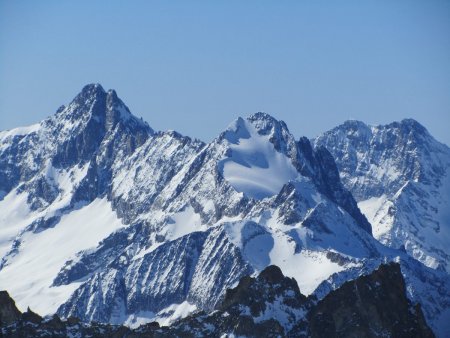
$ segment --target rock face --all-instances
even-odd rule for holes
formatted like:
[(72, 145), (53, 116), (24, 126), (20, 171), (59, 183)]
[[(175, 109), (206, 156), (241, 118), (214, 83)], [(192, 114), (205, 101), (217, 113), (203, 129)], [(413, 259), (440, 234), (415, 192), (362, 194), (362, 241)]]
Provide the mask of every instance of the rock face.
[[(4, 196), (17, 187), (19, 191), (26, 191), (31, 193), (28, 199), (30, 207), (35, 210), (49, 205), (58, 197), (61, 187), (50, 180), (54, 178), (51, 171), (71, 168), (77, 165), (82, 166), (89, 162), (88, 172), (98, 176), (92, 179), (96, 182), (96, 186), (92, 187), (91, 198), (94, 192), (101, 194), (105, 192), (107, 186), (101, 184), (109, 174), (107, 169), (118, 155), (130, 154), (139, 146), (154, 132), (147, 124), (134, 117), (112, 89), (106, 93), (99, 84), (85, 86), (82, 90), (68, 106), (59, 108), (56, 114), (36, 125), (26, 128), (19, 128), (0, 133), (2, 145), (0, 161), (2, 168), (0, 175), (1, 190)], [(77, 202), (76, 198), (73, 203)]]
[[(31, 337), (67, 337), (71, 336), (92, 337), (125, 337), (123, 336), (132, 337), (130, 329), (123, 327), (112, 327), (109, 325), (105, 325), (93, 323), (89, 325), (82, 324), (78, 319), (73, 317), (63, 321), (56, 315), (44, 319), (29, 309), (22, 314), (15, 306), (15, 302), (9, 295), (7, 291), (0, 291), (0, 332), (2, 337), (14, 338)], [(148, 331), (159, 328), (157, 323), (148, 326)]]
[(338, 289), (329, 294), (316, 305), (308, 316), (311, 337), (378, 337), (383, 335), (395, 337), (434, 337), (433, 333), (427, 325), (425, 321), (419, 304), (414, 305), (406, 298), (406, 287), (398, 264), (392, 263), (388, 265), (382, 265), (370, 275), (361, 277), (353, 281), (346, 282)]
[(21, 315), (21, 313), (17, 308), (13, 299), (9, 295), (7, 291), (0, 291), (0, 326), (2, 327), (7, 326), (19, 320)]
[(244, 277), (236, 288), (228, 291), (222, 305), (210, 315), (197, 314), (174, 324), (171, 328), (176, 334), (195, 336), (207, 335), (218, 336), (225, 334), (250, 337), (277, 337), (281, 336), (298, 337), (378, 337), (382, 336), (403, 337), (434, 337), (433, 333), (424, 320), (420, 305), (411, 303), (406, 296), (406, 290), (399, 264), (391, 263), (381, 266), (370, 274), (345, 283), (339, 288), (331, 292), (323, 299), (319, 301), (313, 296), (307, 298), (299, 292), (295, 280), (285, 277), (277, 266), (269, 266), (256, 278)]
[[(282, 273), (279, 267), (273, 265), (264, 269), (257, 278), (246, 277), (242, 278), (237, 287), (233, 289), (227, 290), (224, 300), (218, 309), (222, 313), (222, 317), (226, 313), (233, 317), (239, 317), (239, 320), (244, 320), (247, 315), (250, 322), (254, 322), (256, 327), (262, 322), (264, 327), (270, 327), (269, 323), (273, 323), (274, 328), (281, 334), (292, 327), (303, 317), (308, 306), (306, 297), (301, 294), (295, 279), (286, 277)], [(242, 332), (236, 334), (249, 334), (253, 331), (249, 328), (247, 333)], [(262, 335), (265, 331), (260, 331)]]
[(7, 325), (3, 325), (2, 332), (8, 336), (14, 337), (26, 334), (36, 337), (47, 336), (57, 337), (66, 335), (93, 334), (99, 337), (194, 337), (231, 335), (250, 337), (378, 337), (382, 336), (403, 337), (435, 337), (424, 320), (420, 305), (414, 305), (407, 299), (404, 281), (398, 264), (392, 263), (380, 267), (369, 275), (347, 282), (318, 302), (316, 298), (302, 295), (295, 280), (284, 276), (277, 266), (268, 266), (255, 278), (248, 276), (242, 278), (236, 288), (227, 290), (224, 300), (211, 314), (200, 312), (174, 323), (171, 327), (161, 327), (156, 323), (145, 325), (134, 330), (121, 326), (108, 326), (94, 323), (89, 326), (79, 323), (74, 317), (62, 322), (56, 315), (50, 320), (32, 320), (23, 315)]
[[(195, 232), (165, 244), (161, 244), (158, 248), (130, 262), (125, 262), (121, 256), (116, 260), (111, 262), (105, 270), (97, 273), (75, 291), (67, 303), (63, 304), (58, 311), (64, 316), (77, 316), (81, 318), (105, 318), (116, 324), (122, 323), (124, 319), (119, 316), (127, 313), (120, 313), (121, 305), (129, 314), (138, 313), (146, 309), (162, 310), (171, 305), (183, 303), (186, 299), (194, 304), (202, 304), (206, 307), (212, 308), (214, 304), (204, 304), (209, 300), (216, 301), (220, 296), (224, 286), (230, 287), (239, 280), (238, 277), (249, 273), (253, 270), (242, 258), (239, 252), (227, 239), (224, 233), (219, 234), (216, 229), (205, 232)], [(111, 311), (107, 318), (103, 311)], [(92, 302), (97, 305), (91, 307)], [(115, 319), (114, 314), (119, 314)]]
[[(421, 303), (426, 319), (435, 330), (445, 336), (445, 323), (450, 317), (450, 276), (443, 271), (428, 269), (406, 254), (403, 249), (385, 247), (372, 237), (372, 229), (349, 190), (342, 184), (337, 166), (330, 151), (320, 146), (313, 147), (308, 139), (294, 137), (283, 122), (263, 113), (237, 119), (209, 144), (172, 132), (156, 132), (144, 122), (132, 115), (113, 90), (105, 91), (98, 85), (87, 85), (67, 107), (62, 107), (52, 116), (37, 125), (0, 132), (0, 256), (0, 287), (8, 290), (22, 310), (29, 306), (43, 315), (58, 314), (62, 319), (77, 316), (84, 322), (94, 321), (135, 327), (156, 320), (166, 325), (197, 310), (210, 311), (221, 305), (228, 289), (233, 288), (243, 276), (256, 275), (270, 265), (277, 265), (285, 275), (296, 280), (301, 293), (321, 299), (347, 281), (372, 272), (383, 262), (398, 261), (405, 275), (408, 296), (412, 301)], [(285, 332), (298, 314), (294, 312), (279, 322)]]
[(391, 247), (404, 249), (413, 257), (426, 265), (435, 269), (443, 269), (450, 273), (450, 247), (448, 243), (450, 236), (450, 148), (434, 139), (422, 125), (411, 119), (386, 125), (370, 126), (358, 121), (348, 121), (316, 138), (313, 143), (317, 147), (325, 147), (333, 154), (339, 169), (341, 179), (346, 188), (350, 190), (358, 202), (359, 206), (372, 224), (374, 236), (383, 243)]

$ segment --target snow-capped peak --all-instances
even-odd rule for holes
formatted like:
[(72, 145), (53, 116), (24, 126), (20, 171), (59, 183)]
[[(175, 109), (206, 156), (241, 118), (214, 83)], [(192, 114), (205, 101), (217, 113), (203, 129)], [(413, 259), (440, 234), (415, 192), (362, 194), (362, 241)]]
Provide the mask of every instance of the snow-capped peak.
[(342, 181), (355, 197), (359, 206), (372, 224), (376, 238), (386, 245), (398, 248), (402, 247), (413, 257), (430, 267), (450, 270), (450, 255), (447, 238), (450, 238), (450, 218), (447, 211), (450, 200), (449, 178), (450, 174), (450, 148), (434, 139), (423, 125), (413, 119), (405, 119), (399, 122), (394, 122), (386, 125), (368, 126), (360, 122), (356, 129), (354, 123), (348, 122), (327, 132), (315, 139), (315, 146), (325, 146), (333, 155), (337, 163)]
[[(269, 140), (273, 133), (274, 118), (268, 119), (269, 115), (259, 113), (259, 115), (254, 115), (245, 120), (238, 118), (222, 135), (223, 139), (228, 143), (228, 149), (226, 158), (222, 160), (219, 164), (223, 177), (238, 191), (252, 198), (259, 199), (276, 195), (281, 189), (283, 185), (296, 178), (299, 174), (289, 158), (284, 154), (276, 150), (274, 144)], [(270, 127), (271, 133), (267, 132)], [(264, 119), (257, 118), (264, 117)]]
[(88, 84), (81, 91), (68, 106), (58, 110), (53, 119), (55, 123), (60, 123), (64, 129), (68, 129), (72, 132), (79, 128), (84, 128), (91, 121), (101, 125), (107, 130), (115, 128), (118, 123), (129, 129), (138, 128), (143, 128), (147, 130), (150, 135), (154, 131), (149, 127), (147, 123), (131, 114), (128, 108), (117, 95), (116, 91), (111, 89), (106, 92), (100, 84)]
[[(191, 304), (190, 308), (210, 309), (219, 302), (226, 288), (234, 286), (240, 277), (259, 271), (269, 264), (279, 265), (285, 275), (295, 277), (304, 293), (324, 296), (332, 288), (396, 255), (406, 256), (405, 252), (383, 247), (372, 237), (370, 225), (360, 211), (353, 197), (341, 182), (335, 160), (325, 147), (313, 148), (307, 138), (295, 139), (284, 123), (265, 113), (258, 113), (246, 118), (239, 118), (214, 141), (206, 144), (172, 132), (156, 133), (132, 114), (113, 90), (106, 91), (99, 85), (87, 85), (71, 103), (40, 124), (39, 130), (15, 131), (0, 147), (0, 249), (7, 253), (0, 268), (0, 287), (10, 289), (20, 305), (40, 307), (45, 315), (57, 309), (62, 316), (76, 315), (83, 319), (116, 323), (145, 322), (164, 312)], [(430, 290), (426, 290), (426, 316), (437, 322), (442, 316), (432, 314), (447, 305), (450, 291), (438, 289), (439, 274), (431, 271)], [(376, 130), (356, 122), (355, 130), (371, 136)], [(424, 299), (422, 289), (409, 282), (407, 287)], [(403, 189), (414, 191), (412, 184)]]
[(264, 112), (258, 112), (251, 115), (246, 119), (252, 123), (257, 130), (262, 134), (269, 134), (284, 129), (285, 132), (289, 132), (288, 128), (284, 121), (278, 120), (269, 114)]

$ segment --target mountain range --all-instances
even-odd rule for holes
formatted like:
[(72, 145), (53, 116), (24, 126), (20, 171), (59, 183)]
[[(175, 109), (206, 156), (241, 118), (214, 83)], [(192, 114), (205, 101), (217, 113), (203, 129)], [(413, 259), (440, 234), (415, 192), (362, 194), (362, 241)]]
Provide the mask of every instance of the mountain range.
[[(105, 91), (98, 83), (85, 86), (69, 105), (60, 107), (55, 114), (36, 125), (0, 132), (0, 289), (8, 290), (22, 311), (29, 306), (41, 315), (57, 314), (61, 317), (136, 327), (154, 320), (165, 326), (192, 314), (217, 310), (223, 305), (227, 292), (248, 276), (257, 276), (269, 266), (276, 265), (285, 276), (294, 279), (303, 297), (313, 297), (319, 303), (351, 281), (371, 274), (383, 264), (397, 262), (404, 280), (406, 294), (411, 304), (420, 304), (425, 320), (437, 336), (449, 336), (450, 302), (450, 237), (450, 149), (437, 141), (415, 120), (405, 120), (384, 126), (368, 126), (361, 122), (349, 121), (311, 140), (292, 135), (285, 123), (263, 112), (237, 119), (208, 144), (173, 131), (159, 132), (133, 115), (113, 90)], [(300, 311), (295, 315), (276, 319), (286, 333), (306, 318), (307, 311)]]

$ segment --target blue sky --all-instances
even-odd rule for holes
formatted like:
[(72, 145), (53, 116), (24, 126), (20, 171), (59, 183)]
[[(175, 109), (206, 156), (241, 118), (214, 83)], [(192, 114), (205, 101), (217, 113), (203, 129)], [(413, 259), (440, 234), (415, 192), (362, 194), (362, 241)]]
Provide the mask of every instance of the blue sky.
[(86, 83), (100, 82), (105, 89), (114, 88), (135, 115), (143, 117), (155, 130), (174, 129), (184, 134), (208, 141), (217, 135), (236, 117), (264, 111), (284, 120), (295, 135), (312, 137), (348, 119), (357, 119), (374, 125), (412, 117), (423, 123), (438, 140), (450, 145), (450, 1), (429, 0), (387, 1), (139, 1), (0, 1), (0, 130), (34, 123), (54, 113), (60, 105), (68, 103)]

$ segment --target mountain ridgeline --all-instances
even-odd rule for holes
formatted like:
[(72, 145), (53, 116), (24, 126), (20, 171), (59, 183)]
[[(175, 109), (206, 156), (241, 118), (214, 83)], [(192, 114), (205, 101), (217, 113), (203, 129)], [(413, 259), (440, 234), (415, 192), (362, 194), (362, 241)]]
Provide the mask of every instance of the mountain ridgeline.
[[(113, 90), (105, 91), (98, 83), (84, 87), (71, 103), (58, 109), (54, 115), (33, 126), (0, 132), (0, 289), (8, 290), (22, 311), (29, 306), (43, 316), (56, 313), (63, 319), (75, 317), (85, 323), (93, 321), (133, 328), (155, 321), (166, 326), (197, 314), (220, 320), (209, 313), (230, 303), (229, 291), (275, 264), (292, 283), (288, 287), (296, 296), (296, 310), (277, 319), (281, 332), (300, 331), (312, 310), (323, 304), (334, 308), (335, 302), (326, 303), (329, 295), (348, 289), (350, 281), (372, 274), (382, 264), (396, 262), (404, 279), (404, 292), (410, 304), (421, 304), (413, 318), (402, 318), (415, 330), (426, 321), (437, 336), (449, 335), (450, 297), (448, 217), (449, 191), (447, 183), (450, 154), (449, 148), (437, 142), (417, 122), (408, 120), (386, 126), (370, 127), (358, 122), (348, 122), (311, 141), (304, 137), (295, 138), (284, 123), (263, 112), (237, 119), (208, 144), (173, 131), (155, 132), (147, 123), (134, 116)], [(337, 328), (318, 314), (308, 327), (307, 335), (313, 335), (313, 325), (332, 331)], [(260, 312), (248, 314), (248, 323), (258, 323)], [(273, 314), (285, 306), (274, 300)], [(388, 325), (382, 317), (380, 327)], [(316, 300), (303, 303), (303, 298)]]
[(315, 146), (325, 146), (334, 156), (344, 185), (355, 197), (360, 208), (372, 223), (374, 236), (383, 243), (391, 247), (404, 249), (413, 257), (430, 267), (450, 272), (450, 211), (450, 148), (434, 139), (422, 125), (411, 119), (406, 119), (400, 122), (396, 122), (383, 126), (369, 126), (357, 121), (349, 121), (325, 133), (314, 140)]
[(123, 326), (114, 326), (98, 323), (84, 324), (74, 317), (62, 321), (56, 314), (52, 318), (44, 319), (29, 309), (23, 314), (16, 307), (14, 302), (5, 291), (0, 292), (0, 321), (3, 335), (10, 337), (65, 337), (75, 335), (103, 337), (211, 337), (228, 336), (259, 337), (375, 337), (386, 336), (410, 338), (415, 337), (434, 337), (424, 318), (419, 304), (412, 304), (406, 296), (405, 284), (398, 263), (383, 264), (369, 275), (359, 277), (355, 280), (347, 282), (338, 289), (329, 293), (323, 300), (319, 301), (314, 297), (306, 297), (301, 294), (295, 280), (284, 276), (277, 266), (268, 266), (255, 278), (248, 276), (242, 278), (236, 288), (227, 290), (224, 299), (213, 313), (199, 312), (177, 321), (169, 327), (161, 326), (155, 322), (143, 325), (134, 330)]

